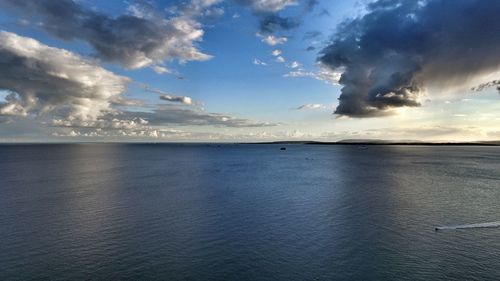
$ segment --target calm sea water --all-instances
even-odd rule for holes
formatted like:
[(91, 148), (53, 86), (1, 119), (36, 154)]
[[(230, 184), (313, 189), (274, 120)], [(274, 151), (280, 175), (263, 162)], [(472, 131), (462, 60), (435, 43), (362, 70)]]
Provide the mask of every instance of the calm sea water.
[(500, 221), (500, 148), (480, 147), (371, 146), (366, 151), (354, 146), (290, 145), (283, 152), (278, 145), (164, 145), (81, 144), (77, 145), (0, 145), (0, 280), (71, 280), (75, 279), (110, 280), (293, 280), (500, 280), (500, 228), (434, 231), (435, 226)]

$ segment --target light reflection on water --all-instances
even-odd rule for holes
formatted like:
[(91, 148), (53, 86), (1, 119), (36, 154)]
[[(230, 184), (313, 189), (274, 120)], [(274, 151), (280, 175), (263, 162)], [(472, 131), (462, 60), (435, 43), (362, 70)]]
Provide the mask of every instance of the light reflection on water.
[(435, 225), (499, 221), (500, 177), (500, 149), (492, 147), (418, 147), (374, 146), (362, 151), (353, 146), (292, 145), (284, 152), (274, 145), (103, 145), (44, 145), (0, 146), (0, 234), (0, 279), (38, 280), (43, 279), (83, 279), (262, 280), (396, 280), (463, 279), (474, 280), (499, 279), (500, 229), (458, 231), (434, 233)]

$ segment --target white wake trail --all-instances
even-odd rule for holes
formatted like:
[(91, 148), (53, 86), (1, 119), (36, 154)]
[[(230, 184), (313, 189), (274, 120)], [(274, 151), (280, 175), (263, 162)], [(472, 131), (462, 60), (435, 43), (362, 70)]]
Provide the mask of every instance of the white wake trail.
[(496, 222), (477, 223), (471, 224), (458, 225), (444, 226), (439, 226), (435, 228), (436, 231), (441, 230), (447, 230), (464, 229), (483, 228), (495, 228), (500, 227), (500, 221), (498, 221)]

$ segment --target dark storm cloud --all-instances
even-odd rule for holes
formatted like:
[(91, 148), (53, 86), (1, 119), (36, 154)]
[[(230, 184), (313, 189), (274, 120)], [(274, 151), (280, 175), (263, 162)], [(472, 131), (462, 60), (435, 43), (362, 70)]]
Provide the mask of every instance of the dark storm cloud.
[(194, 19), (200, 12), (209, 5), (198, 5), (193, 8), (198, 8), (193, 12), (185, 13), (166, 20), (157, 13), (152, 12), (152, 8), (145, 1), (136, 3), (130, 6), (130, 14), (121, 15), (115, 18), (106, 15), (80, 6), (78, 2), (71, 0), (0, 0), (0, 6), (8, 7), (24, 15), (37, 18), (41, 21), (41, 27), (54, 36), (66, 40), (82, 40), (88, 42), (95, 50), (97, 56), (105, 60), (118, 62), (128, 68), (138, 68), (172, 59), (183, 61), (198, 60), (206, 60), (211, 57), (196, 49), (195, 42), (200, 40), (203, 34), (200, 24)]
[(415, 1), (391, 0), (380, 0), (367, 5), (367, 12), (364, 16), (346, 21), (338, 26), (336, 34), (331, 43), (320, 52), (319, 62), (335, 70), (344, 72), (339, 82), (343, 86), (335, 114), (356, 117), (367, 117), (384, 115), (390, 113), (389, 109), (405, 106), (420, 106), (419, 98), (427, 85), (435, 83), (466, 83), (468, 79), (497, 70), (500, 64), (500, 1), (476, 0), (457, 0), (453, 1), (441, 0)]

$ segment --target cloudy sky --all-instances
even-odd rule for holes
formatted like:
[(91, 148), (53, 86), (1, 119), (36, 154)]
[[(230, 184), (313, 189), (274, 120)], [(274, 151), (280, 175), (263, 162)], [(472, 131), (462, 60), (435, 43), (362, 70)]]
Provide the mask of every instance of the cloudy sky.
[(376, 1), (284, 0), (37, 0), (0, 0), (0, 142), (77, 141), (245, 141), (372, 139), (456, 141), (500, 139), (500, 1), (482, 0), (380, 0)]

